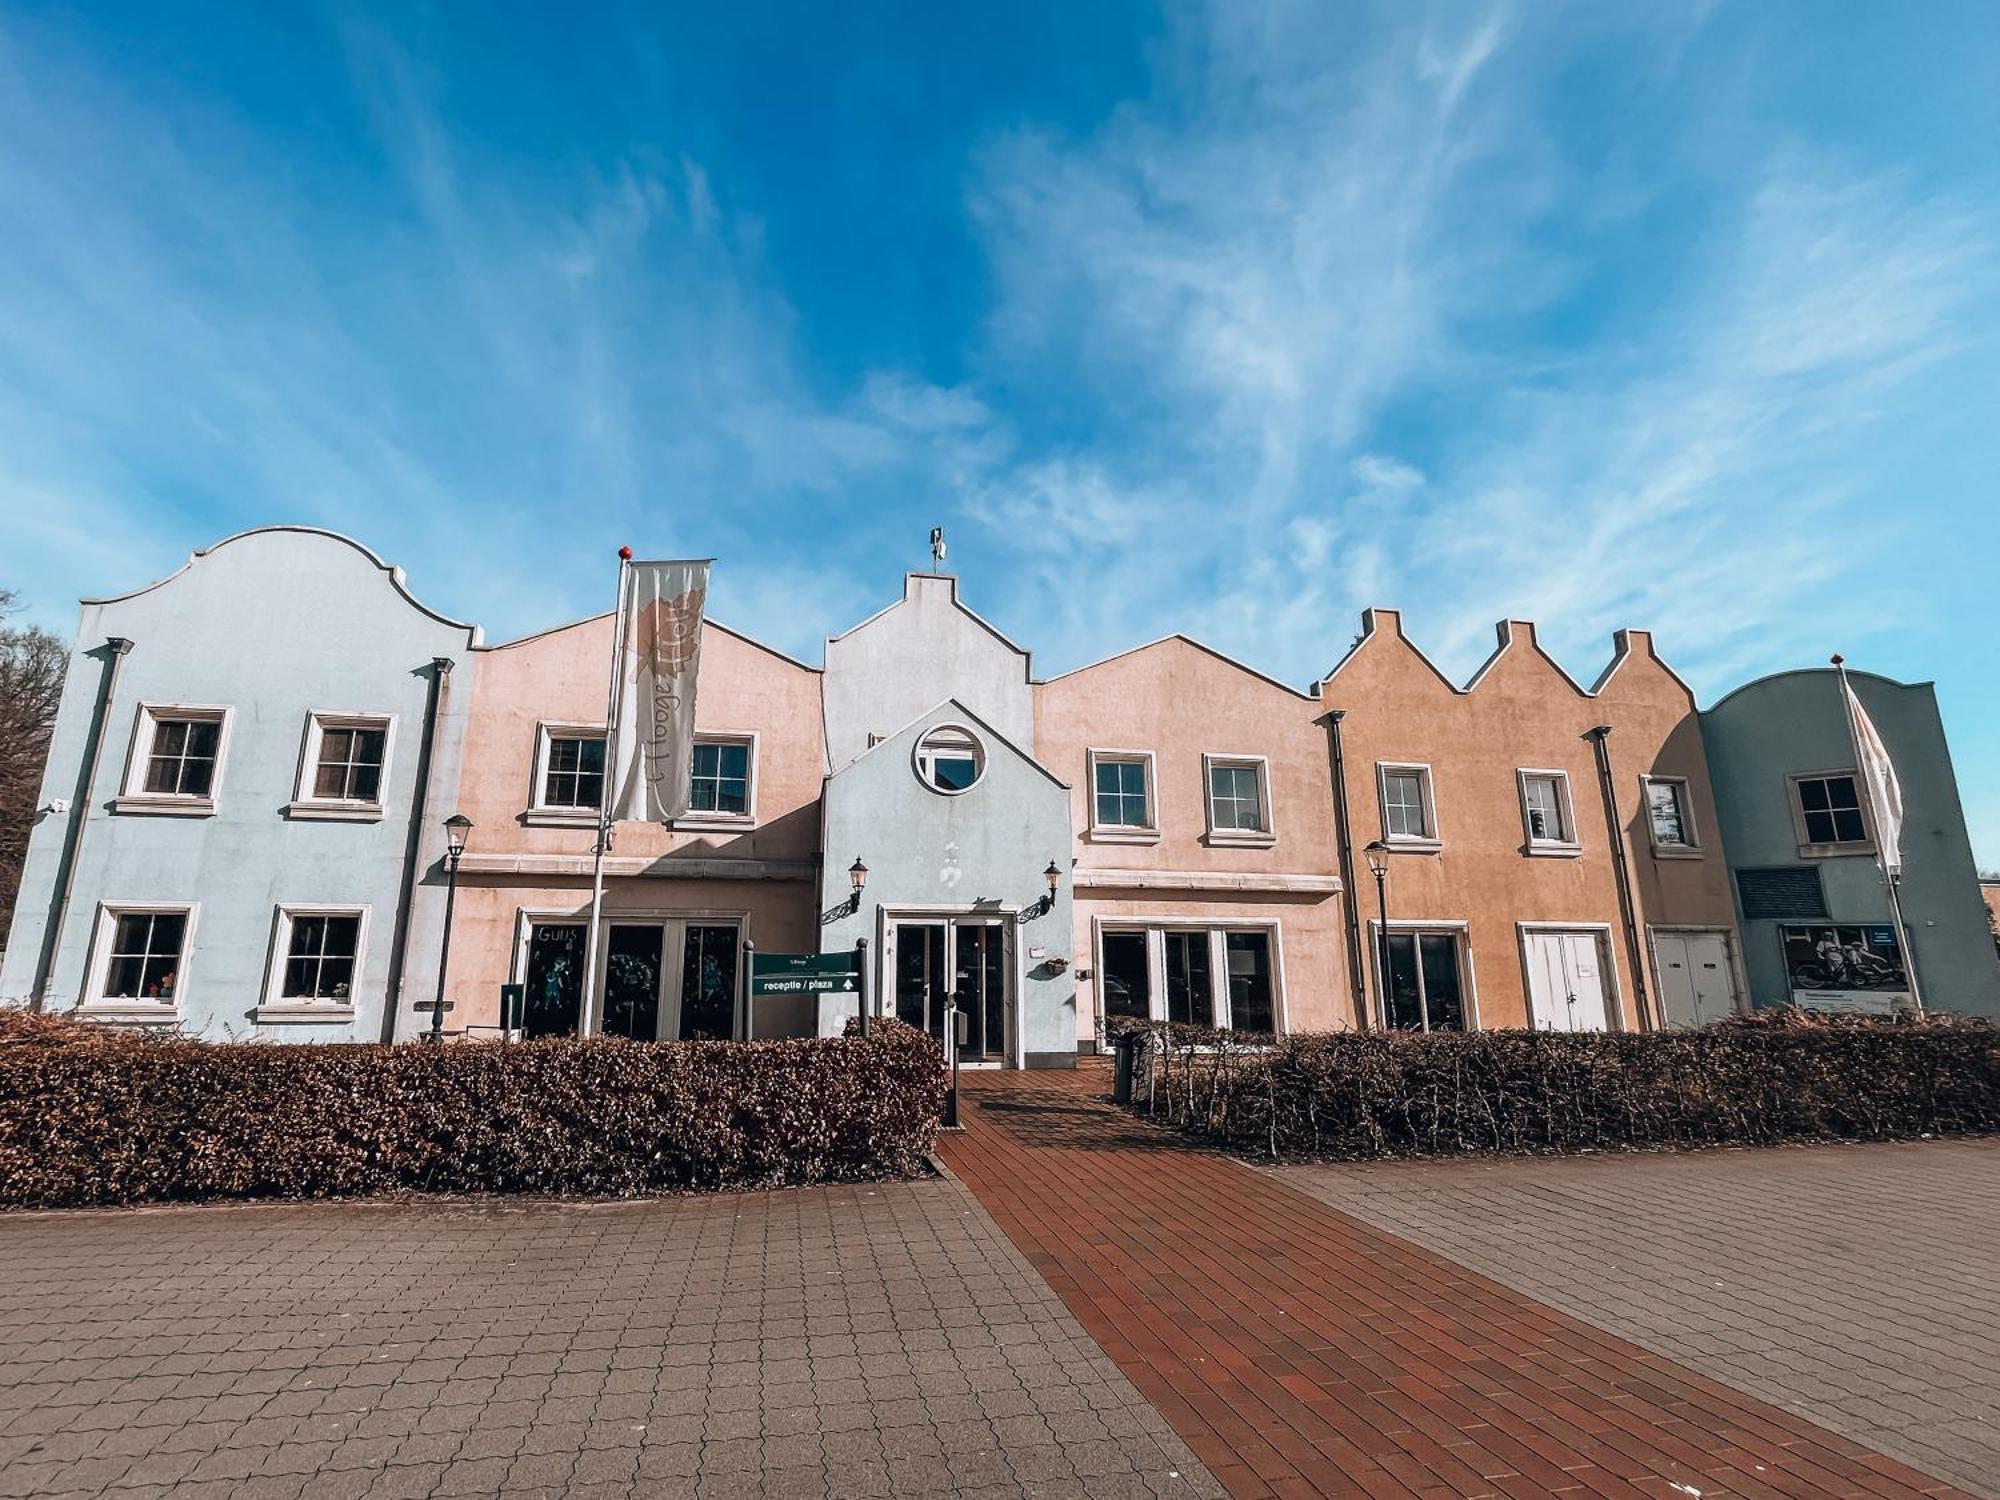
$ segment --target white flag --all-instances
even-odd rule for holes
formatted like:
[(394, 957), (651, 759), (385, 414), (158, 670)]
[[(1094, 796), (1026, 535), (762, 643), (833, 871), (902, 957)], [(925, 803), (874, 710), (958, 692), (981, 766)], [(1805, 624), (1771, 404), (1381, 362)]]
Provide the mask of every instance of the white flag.
[(1874, 818), (1883, 869), (1891, 875), (1900, 874), (1900, 836), (1903, 820), (1903, 807), (1900, 787), (1892, 761), (1875, 727), (1843, 674), (1842, 684), (1859, 762), (1858, 770), (1866, 785)]
[(613, 729), (611, 819), (664, 822), (688, 811), (697, 676), (709, 565), (707, 561), (634, 562), (628, 565), (616, 719)]

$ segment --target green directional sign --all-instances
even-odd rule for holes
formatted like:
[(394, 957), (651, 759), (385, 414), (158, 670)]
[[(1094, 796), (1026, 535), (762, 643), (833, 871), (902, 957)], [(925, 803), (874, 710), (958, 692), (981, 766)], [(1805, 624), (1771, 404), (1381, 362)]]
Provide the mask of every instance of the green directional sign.
[(831, 994), (860, 994), (860, 977), (856, 951), (848, 950), (821, 954), (754, 954), (750, 979), (750, 993), (753, 998), (772, 996), (815, 996)]

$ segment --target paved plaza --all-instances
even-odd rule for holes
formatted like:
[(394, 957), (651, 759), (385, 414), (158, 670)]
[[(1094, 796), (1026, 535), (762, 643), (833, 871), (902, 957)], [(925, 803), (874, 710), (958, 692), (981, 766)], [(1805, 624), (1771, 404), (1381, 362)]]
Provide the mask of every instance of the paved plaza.
[(508, 1202), (241, 1206), (0, 1216), (0, 1496), (498, 1496), (1114, 1497), (1838, 1496), (1999, 1495), (2000, 1323), (1987, 1249), (2000, 1233), (2000, 1142), (1268, 1169), (1196, 1149), (1107, 1104), (1102, 1070), (968, 1076), (963, 1131), (939, 1138), (945, 1175), (924, 1181), (611, 1204)]
[(1903, 1144), (1284, 1169), (1283, 1179), (1335, 1207), (1580, 1318), (1970, 1489), (2000, 1495), (2000, 1141), (1958, 1140)]

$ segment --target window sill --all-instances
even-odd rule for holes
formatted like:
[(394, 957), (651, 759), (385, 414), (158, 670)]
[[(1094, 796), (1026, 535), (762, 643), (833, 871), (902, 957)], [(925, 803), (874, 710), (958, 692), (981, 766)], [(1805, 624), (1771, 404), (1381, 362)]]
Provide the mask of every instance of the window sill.
[(1801, 844), (1797, 846), (1798, 857), (1805, 859), (1821, 859), (1857, 856), (1862, 857), (1874, 857), (1876, 849), (1872, 841), (1858, 843), (1824, 844)]
[(528, 826), (595, 828), (599, 823), (600, 813), (593, 809), (580, 809), (530, 808), (521, 815), (521, 821)]
[(671, 831), (679, 832), (722, 831), (742, 831), (755, 828), (756, 820), (749, 815), (692, 813), (672, 820), (670, 825)]
[(384, 817), (383, 808), (378, 804), (323, 802), (300, 800), (288, 804), (284, 810), (285, 817), (294, 820), (332, 821), (363, 823), (380, 823)]
[(1529, 857), (1558, 858), (1576, 858), (1582, 856), (1581, 844), (1544, 841), (1530, 843), (1524, 847), (1523, 853)]
[(125, 795), (113, 799), (112, 808), (114, 813), (188, 817), (209, 817), (216, 813), (216, 804), (212, 798), (191, 798), (136, 795)]
[(1204, 836), (1203, 843), (1211, 847), (1231, 847), (1268, 848), (1274, 846), (1277, 841), (1275, 833), (1240, 830), (1211, 830)]
[(1690, 846), (1670, 846), (1652, 845), (1652, 853), (1655, 859), (1684, 860), (1697, 860), (1705, 857), (1704, 850)]
[(79, 1005), (72, 1013), (78, 1019), (109, 1024), (176, 1025), (184, 1018), (178, 1004), (151, 1002), (130, 1003), (106, 1000)]
[(1137, 845), (1157, 844), (1162, 838), (1158, 829), (1145, 829), (1133, 827), (1106, 826), (1089, 828), (1086, 836), (1089, 841), (1095, 843)]
[(257, 1024), (340, 1024), (352, 1022), (355, 1017), (355, 1008), (350, 1004), (337, 1005), (323, 1004), (265, 1004), (254, 1010), (252, 1019)]
[(1390, 837), (1383, 841), (1388, 849), (1393, 853), (1409, 853), (1430, 854), (1441, 853), (1443, 846), (1441, 840), (1406, 837)]

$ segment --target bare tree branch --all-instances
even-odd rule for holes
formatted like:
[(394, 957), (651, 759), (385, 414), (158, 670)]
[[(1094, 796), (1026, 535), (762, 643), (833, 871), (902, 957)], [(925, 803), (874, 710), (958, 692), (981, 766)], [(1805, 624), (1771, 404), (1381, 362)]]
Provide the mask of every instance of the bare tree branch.
[[(63, 642), (45, 630), (0, 626), (0, 932), (5, 930), (10, 921), (39, 801), (41, 783), (63, 685), (68, 657)], [(0, 588), (0, 622), (18, 609), (18, 592)]]

